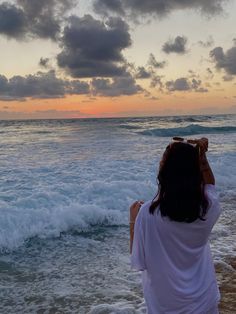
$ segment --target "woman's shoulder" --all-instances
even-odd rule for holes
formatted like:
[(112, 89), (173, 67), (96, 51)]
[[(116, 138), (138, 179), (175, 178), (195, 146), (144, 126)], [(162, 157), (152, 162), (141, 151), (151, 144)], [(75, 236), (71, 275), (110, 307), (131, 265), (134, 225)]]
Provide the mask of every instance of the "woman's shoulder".
[(144, 217), (148, 215), (149, 213), (149, 209), (152, 202), (152, 200), (147, 200), (149, 201), (145, 201), (140, 208), (139, 213), (140, 216)]

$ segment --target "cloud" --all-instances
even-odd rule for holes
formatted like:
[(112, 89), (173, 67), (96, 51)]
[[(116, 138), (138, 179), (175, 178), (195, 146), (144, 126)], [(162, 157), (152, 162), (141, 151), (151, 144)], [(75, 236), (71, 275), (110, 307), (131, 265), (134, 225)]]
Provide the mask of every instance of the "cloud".
[(152, 74), (147, 70), (146, 71), (145, 67), (141, 66), (142, 67), (138, 67), (135, 74), (135, 78), (138, 79), (145, 79), (150, 78)]
[(90, 83), (78, 80), (69, 80), (56, 78), (55, 71), (51, 70), (47, 72), (39, 72), (34, 75), (29, 75), (25, 77), (21, 76), (14, 76), (8, 80), (4, 75), (0, 75), (0, 100), (5, 101), (25, 101), (27, 98), (36, 99), (63, 98), (67, 95), (91, 95), (108, 96), (112, 97), (124, 95), (133, 95), (144, 90), (138, 85), (137, 85), (134, 79), (131, 75), (122, 77), (116, 77), (111, 80), (103, 78), (94, 78)]
[(217, 47), (210, 51), (210, 56), (215, 64), (216, 68), (219, 69), (224, 69), (227, 74), (230, 75), (236, 75), (236, 46), (234, 46), (225, 52), (224, 52), (222, 47)]
[(39, 63), (40, 66), (44, 68), (48, 68), (49, 66), (49, 58), (45, 58), (41, 57)]
[(153, 77), (152, 78), (150, 84), (150, 88), (153, 88), (158, 87), (158, 88), (162, 93), (164, 85), (162, 81), (162, 76), (160, 76), (155, 74), (151, 76)]
[(10, 38), (14, 38), (21, 39), (29, 37), (48, 38), (56, 40), (60, 33), (61, 25), (66, 14), (73, 6), (75, 0), (15, 0), (15, 4), (9, 4), (5, 2), (0, 5), (0, 33)]
[(94, 9), (96, 13), (104, 14), (113, 13), (124, 16), (125, 15), (131, 15), (135, 19), (137, 19), (137, 16), (165, 16), (170, 13), (176, 10), (186, 10), (191, 9), (199, 11), (203, 14), (209, 16), (221, 13), (223, 10), (223, 4), (227, 1), (223, 0), (190, 0), (186, 1), (180, 0), (147, 0), (143, 1), (137, 0), (95, 0), (94, 5)]
[(174, 81), (172, 80), (173, 81), (168, 81), (166, 82), (166, 86), (169, 92), (170, 91), (186, 91), (191, 89), (191, 87), (187, 79), (185, 78), (179, 78)]
[(150, 53), (148, 61), (148, 65), (154, 68), (161, 68), (161, 69), (165, 67), (167, 64), (167, 62), (165, 61), (158, 62), (155, 57), (152, 53)]
[(21, 38), (27, 29), (27, 21), (23, 10), (13, 5), (7, 3), (3, 3), (1, 4), (0, 5), (0, 34), (3, 34), (9, 37)]
[(190, 79), (195, 78), (199, 78), (199, 74), (198, 74), (192, 70), (190, 70), (192, 69), (188, 70), (189, 76), (188, 74), (188, 78), (192, 78)]
[(208, 48), (213, 46), (214, 42), (213, 38), (214, 37), (210, 36), (209, 37), (205, 42), (201, 40), (199, 41), (198, 42), (199, 45), (204, 48)]
[(213, 71), (208, 67), (206, 70), (207, 74), (207, 79), (213, 79), (214, 75)]
[(29, 75), (25, 77), (19, 76), (14, 76), (8, 80), (5, 76), (0, 75), (0, 99), (5, 101), (18, 100), (24, 100), (27, 98), (61, 98), (68, 94), (87, 94), (90, 92), (88, 83), (76, 80), (74, 81), (65, 80), (57, 78), (54, 71), (50, 71), (45, 73), (39, 72), (34, 75)]
[(136, 68), (134, 64), (127, 64), (127, 69), (129, 68), (134, 75), (135, 78), (138, 79), (146, 79), (150, 78), (152, 87), (159, 85), (157, 81), (161, 81), (158, 79), (162, 77), (156, 75), (156, 70), (164, 68), (167, 64), (167, 62), (166, 61), (162, 61), (158, 62), (155, 57), (151, 52), (150, 54), (146, 65), (147, 67), (146, 69), (144, 66), (140, 66)]
[(176, 91), (187, 91), (204, 92), (208, 92), (208, 90), (200, 86), (201, 84), (201, 80), (197, 80), (193, 78), (194, 79), (190, 80), (187, 78), (183, 77), (175, 80), (168, 81), (166, 82), (166, 86), (167, 90), (171, 92)]
[(117, 0), (95, 0), (94, 3), (94, 9), (96, 13), (106, 14), (107, 12), (108, 11), (119, 14), (120, 15), (125, 15), (124, 7), (124, 3), (121, 2), (123, 1)]
[(125, 60), (121, 51), (131, 45), (131, 41), (128, 24), (121, 19), (112, 17), (105, 22), (95, 19), (90, 15), (86, 15), (80, 18), (73, 15), (69, 20), (69, 25), (65, 27), (61, 44), (63, 48), (62, 52), (58, 54), (57, 59), (59, 67), (64, 68), (72, 77), (107, 77), (124, 76), (126, 72)]
[(230, 75), (225, 75), (222, 77), (223, 81), (229, 82), (227, 81), (233, 81), (234, 80), (234, 76)]
[(171, 39), (164, 44), (162, 48), (163, 51), (168, 54), (173, 53), (181, 54), (185, 54), (187, 52), (186, 47), (187, 42), (187, 38), (183, 36), (178, 36), (174, 39), (175, 40)]
[(91, 83), (92, 87), (92, 91), (93, 95), (106, 96), (114, 97), (124, 95), (131, 95), (136, 94), (139, 92), (143, 91), (143, 90), (140, 86), (136, 84), (134, 79), (130, 76), (128, 77), (116, 77), (112, 79), (112, 82), (110, 79), (98, 78), (94, 78)]

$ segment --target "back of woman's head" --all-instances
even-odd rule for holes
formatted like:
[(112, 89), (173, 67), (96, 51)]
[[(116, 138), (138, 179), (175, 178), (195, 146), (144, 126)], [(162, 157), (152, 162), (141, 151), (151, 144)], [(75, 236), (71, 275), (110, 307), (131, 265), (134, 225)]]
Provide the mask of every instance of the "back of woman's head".
[(184, 222), (192, 222), (198, 219), (203, 219), (208, 204), (203, 191), (199, 161), (198, 148), (186, 143), (175, 142), (169, 145), (168, 145), (161, 161), (158, 175), (159, 187), (157, 196), (152, 203), (150, 207), (150, 213), (153, 214), (158, 205), (162, 216), (166, 216), (175, 221)]

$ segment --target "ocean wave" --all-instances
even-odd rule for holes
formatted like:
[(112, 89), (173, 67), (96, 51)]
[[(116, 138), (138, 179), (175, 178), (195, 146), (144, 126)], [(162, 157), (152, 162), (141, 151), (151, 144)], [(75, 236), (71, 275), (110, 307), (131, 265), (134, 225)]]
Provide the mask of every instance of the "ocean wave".
[(29, 132), (32, 134), (50, 134), (53, 132), (51, 131), (42, 130), (39, 130), (35, 131), (31, 132), (33, 131)]
[(152, 123), (154, 122), (159, 123), (161, 120), (162, 124), (164, 120), (165, 122), (181, 123), (188, 122), (192, 123), (199, 122), (203, 122), (207, 121), (212, 118), (211, 117), (205, 116), (196, 117), (188, 116), (175, 116), (171, 117), (154, 117), (139, 119), (135, 118), (127, 120), (122, 121), (121, 119), (120, 121), (119, 128), (131, 129), (140, 129), (143, 125), (144, 127), (143, 123)]
[[(51, 173), (42, 168), (37, 176), (39, 180), (43, 177), (43, 186), (38, 186), (32, 189), (30, 187), (32, 184), (32, 177), (27, 177), (27, 181), (23, 184), (21, 190), (17, 190), (18, 184), (14, 185), (5, 186), (9, 193), (0, 193), (0, 211), (1, 215), (0, 226), (0, 251), (4, 252), (15, 250), (30, 239), (35, 238), (57, 238), (63, 233), (73, 233), (77, 234), (87, 232), (91, 232), (98, 227), (128, 226), (129, 213), (128, 209), (131, 203), (135, 200), (140, 199), (141, 195), (144, 200), (149, 200), (156, 188), (151, 182), (141, 175), (141, 168), (138, 175), (133, 175), (133, 179), (126, 179), (130, 175), (129, 171), (123, 171), (120, 168), (120, 179), (116, 178), (116, 174), (110, 173), (110, 169), (115, 167), (109, 167), (106, 171), (107, 179), (101, 178), (96, 180), (87, 178), (85, 183), (82, 178), (76, 177), (76, 181), (79, 181), (78, 186), (74, 179), (74, 174), (71, 172), (66, 172), (67, 176), (62, 179), (59, 177), (57, 172), (53, 172), (53, 183)], [(94, 173), (98, 170), (95, 166)], [(23, 172), (19, 176), (23, 177)]]
[(173, 116), (175, 117), (171, 117), (169, 121), (178, 123), (187, 122), (202, 122), (207, 121), (211, 119), (211, 117), (207, 116), (199, 116), (195, 117), (191, 116)]
[[(0, 250), (14, 250), (32, 238), (41, 238), (60, 237), (61, 233), (94, 231), (98, 226), (119, 226), (128, 225), (128, 209), (132, 201), (139, 199), (147, 200), (152, 198), (156, 192), (156, 164), (159, 160), (166, 144), (166, 138), (160, 139), (158, 145), (153, 141), (151, 137), (133, 136), (139, 132), (148, 132), (148, 135), (165, 136), (196, 134), (196, 129), (203, 133), (216, 132), (234, 132), (236, 127), (220, 127), (214, 128), (192, 125), (183, 128), (161, 129), (148, 130), (145, 123), (146, 129), (130, 131), (124, 138), (124, 132), (117, 132), (117, 124), (97, 125), (89, 123), (79, 133), (77, 125), (73, 128), (69, 123), (69, 128), (58, 129), (56, 120), (53, 136), (46, 142), (43, 133), (37, 137), (26, 137), (21, 135), (29, 131), (28, 121), (17, 134), (1, 141), (5, 153), (1, 157), (2, 182), (0, 186)], [(235, 135), (231, 136), (222, 136), (222, 145), (218, 140), (218, 136), (211, 136), (210, 140), (214, 147), (214, 152), (210, 155), (210, 159), (217, 183), (223, 197), (234, 210), (231, 200), (235, 197), (235, 153), (233, 143)], [(49, 131), (40, 125), (31, 131)], [(171, 125), (167, 121), (166, 126)]]
[(232, 126), (207, 127), (196, 124), (190, 124), (190, 125), (183, 127), (159, 129), (158, 128), (146, 130), (139, 132), (139, 134), (150, 136), (164, 137), (183, 136), (189, 135), (204, 134), (228, 133), (231, 133), (236, 132), (236, 127)]
[(73, 231), (80, 233), (90, 231), (95, 226), (119, 226), (127, 224), (129, 222), (124, 220), (124, 213), (118, 210), (109, 210), (100, 208), (95, 205), (90, 205), (72, 204), (67, 207), (60, 206), (49, 210), (37, 210), (27, 209), (27, 210), (8, 208), (5, 211), (1, 210), (2, 217), (0, 225), (1, 225), (0, 238), (0, 251), (4, 252), (13, 250), (24, 244), (28, 240), (35, 237), (42, 238), (54, 238), (59, 237), (61, 233)]
[(128, 129), (132, 129), (130, 130), (134, 129), (138, 129), (141, 127), (139, 125), (135, 126), (134, 125), (130, 125), (126, 124), (128, 125), (122, 124), (118, 126), (121, 128)]

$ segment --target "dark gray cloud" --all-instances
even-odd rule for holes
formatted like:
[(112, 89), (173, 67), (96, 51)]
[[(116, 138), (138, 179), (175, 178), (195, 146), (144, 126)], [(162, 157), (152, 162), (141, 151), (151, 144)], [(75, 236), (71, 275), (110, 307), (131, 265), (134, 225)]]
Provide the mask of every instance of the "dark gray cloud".
[(146, 67), (140, 66), (142, 67), (138, 67), (135, 74), (135, 78), (138, 79), (145, 79), (150, 78), (152, 74), (146, 69), (144, 68)]
[(86, 15), (80, 18), (73, 15), (69, 20), (69, 25), (65, 27), (61, 44), (63, 48), (61, 53), (57, 57), (59, 67), (64, 68), (68, 73), (74, 77), (107, 77), (124, 76), (126, 73), (126, 69), (125, 60), (121, 51), (131, 45), (131, 41), (128, 24), (121, 19), (112, 17), (105, 22), (95, 19), (90, 15)]
[(45, 58), (41, 57), (39, 63), (40, 66), (44, 68), (48, 68), (49, 66), (49, 58)]
[(91, 95), (108, 96), (112, 97), (124, 95), (133, 95), (144, 90), (138, 85), (137, 85), (134, 79), (130, 74), (123, 77), (116, 77), (111, 80), (103, 78), (94, 78), (90, 83), (78, 80), (69, 80), (57, 78), (53, 70), (47, 72), (39, 72), (34, 75), (22, 76), (14, 76), (8, 80), (4, 75), (0, 75), (0, 100), (9, 101), (24, 101), (28, 98), (35, 99), (62, 98), (68, 95)]
[(174, 39), (171, 39), (164, 44), (162, 48), (163, 51), (168, 54), (173, 53), (181, 54), (185, 54), (187, 51), (186, 46), (187, 42), (187, 38), (183, 36), (178, 36)]
[(163, 76), (158, 76), (160, 75), (153, 74), (152, 77), (150, 84), (150, 87), (153, 88), (158, 87), (158, 88), (162, 93), (164, 86), (164, 85), (162, 81)]
[(210, 51), (210, 56), (215, 63), (216, 68), (219, 69), (224, 69), (227, 74), (230, 75), (236, 75), (236, 46), (234, 46), (225, 52), (224, 52), (222, 47), (217, 47)]
[(167, 64), (167, 62), (166, 61), (162, 61), (158, 62), (155, 57), (152, 53), (150, 53), (148, 61), (148, 65), (154, 68), (164, 68)]
[(205, 41), (201, 41), (203, 40), (198, 41), (198, 43), (201, 47), (206, 48), (212, 47), (214, 43), (213, 37), (212, 36), (208, 36), (210, 37)]
[(169, 91), (186, 91), (191, 90), (191, 86), (188, 81), (187, 78), (179, 78), (174, 81), (167, 81), (166, 83), (166, 87), (168, 90)]
[(155, 57), (151, 52), (149, 55), (149, 57), (146, 66), (147, 67), (141, 66), (136, 68), (134, 64), (127, 64), (127, 69), (129, 69), (134, 73), (134, 77), (137, 79), (146, 79), (150, 78), (151, 80), (151, 87), (156, 87), (154, 86), (159, 85), (159, 79), (156, 79), (161, 76), (157, 76), (156, 71), (158, 69), (163, 69), (167, 64), (167, 62), (166, 61), (162, 61), (158, 62)]
[(25, 77), (19, 76), (14, 76), (8, 80), (4, 75), (0, 75), (0, 99), (8, 101), (13, 100), (24, 100), (27, 98), (61, 98), (68, 94), (88, 94), (90, 91), (88, 83), (76, 80), (74, 81), (70, 81), (57, 78), (54, 71), (50, 71), (46, 73), (40, 72), (34, 75), (29, 75)]
[(201, 80), (197, 80), (193, 78), (192, 80), (191, 80), (187, 78), (183, 77), (175, 80), (168, 81), (166, 82), (166, 86), (167, 90), (171, 92), (176, 91), (187, 91), (204, 92), (208, 92), (208, 90), (202, 87), (201, 84)]
[(108, 11), (111, 12), (116, 13), (123, 16), (125, 15), (124, 7), (122, 1), (118, 0), (95, 0), (94, 3), (94, 9), (96, 13), (106, 14)]
[(130, 76), (126, 76), (128, 77), (116, 77), (112, 79), (112, 82), (110, 79), (98, 78), (94, 78), (91, 83), (93, 96), (94, 95), (105, 96), (114, 97), (124, 95), (131, 95), (136, 94), (139, 92), (143, 91), (143, 90), (140, 86), (136, 84), (134, 79)]
[(222, 12), (224, 3), (228, 0), (187, 0), (148, 0), (143, 1), (139, 0), (94, 0), (94, 9), (97, 13), (106, 14), (110, 12), (124, 16), (125, 15), (130, 15), (135, 19), (139, 16), (163, 16), (168, 14), (176, 10), (186, 10), (191, 9), (199, 11), (203, 14), (210, 16)]
[(74, 0), (15, 0), (14, 4), (8, 4), (5, 2), (0, 5), (0, 33), (8, 37), (13, 38), (23, 38), (30, 37), (49, 38), (56, 40), (59, 35), (62, 23), (68, 10), (70, 10), (75, 2)]
[(20, 37), (26, 32), (27, 28), (27, 21), (23, 10), (13, 5), (7, 3), (3, 3), (1, 4), (0, 5), (0, 34), (3, 34), (9, 37), (21, 38)]

